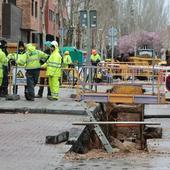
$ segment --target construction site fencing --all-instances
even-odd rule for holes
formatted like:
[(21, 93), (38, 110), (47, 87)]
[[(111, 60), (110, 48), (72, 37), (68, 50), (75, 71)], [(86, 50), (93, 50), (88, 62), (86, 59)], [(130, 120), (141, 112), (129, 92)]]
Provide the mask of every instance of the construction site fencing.
[[(75, 65), (70, 68), (61, 68), (61, 72), (60, 86), (67, 88), (76, 88), (77, 94), (84, 93), (88, 91), (91, 91), (96, 93), (101, 92), (106, 92), (106, 90), (114, 85), (141, 85), (150, 88), (150, 93), (160, 95), (165, 93), (165, 89), (166, 83), (165, 81), (166, 77), (170, 72), (170, 68), (168, 67), (155, 65), (151, 66), (134, 65), (134, 63), (114, 63), (100, 62), (97, 66), (93, 66), (84, 64), (79, 65)], [(23, 67), (17, 67), (11, 67), (9, 78), (9, 92), (12, 93), (12, 88), (15, 83), (19, 86), (25, 86), (26, 84), (25, 68)], [(46, 70), (41, 69), (39, 79), (44, 78), (46, 83), (42, 84), (38, 83), (37, 86), (48, 86), (48, 83), (46, 75)]]
[(154, 66), (147, 66), (135, 65), (127, 63), (122, 64), (114, 63), (100, 63), (96, 66), (82, 66), (81, 70), (82, 70), (80, 75), (79, 73), (79, 83), (80, 87), (82, 87), (81, 93), (82, 95), (87, 92), (98, 93), (102, 93), (100, 92), (106, 93), (107, 89), (112, 87), (114, 85), (138, 85), (148, 90), (143, 94), (150, 95), (157, 95), (158, 99), (162, 96), (165, 95), (166, 84), (165, 80), (167, 75), (170, 74), (170, 67), (160, 66), (152, 65)]
[[(61, 68), (60, 85), (60, 87), (67, 88), (79, 88), (78, 85), (79, 87), (78, 81), (79, 83), (79, 76), (78, 69), (71, 67), (73, 68)], [(9, 84), (8, 86), (9, 90), (9, 94), (12, 94), (12, 89), (13, 89), (15, 85), (19, 87), (21, 86), (25, 86), (26, 84), (26, 72), (25, 67), (18, 67), (12, 66), (9, 73)], [(48, 77), (46, 75), (46, 70), (44, 69), (40, 69), (39, 80), (36, 86), (40, 86), (47, 87), (48, 85)], [(44, 79), (43, 83), (42, 85), (40, 79)]]

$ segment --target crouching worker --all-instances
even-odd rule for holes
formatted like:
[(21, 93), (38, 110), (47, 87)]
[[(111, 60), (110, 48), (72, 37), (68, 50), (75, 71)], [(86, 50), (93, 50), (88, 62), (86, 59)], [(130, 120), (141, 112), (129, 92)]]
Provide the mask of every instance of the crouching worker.
[(46, 75), (48, 78), (49, 82), (49, 86), (51, 94), (51, 96), (46, 97), (50, 100), (58, 100), (59, 96), (58, 97), (59, 93), (59, 79), (61, 76), (61, 66), (62, 58), (60, 54), (59, 53), (58, 43), (56, 41), (52, 41), (51, 44), (51, 52), (52, 52), (50, 56), (46, 62), (46, 63), (41, 66), (42, 68), (46, 68), (47, 69), (46, 74)]

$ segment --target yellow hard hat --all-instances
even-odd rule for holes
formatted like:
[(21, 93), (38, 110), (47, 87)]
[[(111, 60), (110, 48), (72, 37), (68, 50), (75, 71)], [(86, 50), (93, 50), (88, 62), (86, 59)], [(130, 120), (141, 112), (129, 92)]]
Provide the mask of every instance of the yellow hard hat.
[(69, 55), (69, 51), (65, 51), (64, 54), (65, 55)]

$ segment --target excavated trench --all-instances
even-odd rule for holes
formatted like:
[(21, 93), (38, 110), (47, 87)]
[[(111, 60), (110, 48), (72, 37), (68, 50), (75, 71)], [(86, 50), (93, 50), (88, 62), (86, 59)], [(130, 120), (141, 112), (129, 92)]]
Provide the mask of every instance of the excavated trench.
[[(134, 124), (106, 124), (104, 125), (100, 125), (101, 128), (112, 147), (114, 150), (116, 147), (116, 152), (130, 152), (147, 151), (147, 139), (154, 138), (161, 138), (162, 134), (162, 129), (148, 126), (144, 125)], [(119, 103), (114, 104), (110, 103), (105, 103), (107, 104), (100, 103), (97, 109), (93, 113), (93, 115), (97, 121), (144, 121), (144, 105), (139, 104), (137, 105), (132, 104), (130, 105)], [(67, 156), (71, 153), (85, 154), (94, 149), (101, 150), (101, 148), (104, 152), (104, 148), (101, 142), (94, 129), (94, 125), (86, 125), (86, 126), (76, 142), (72, 146), (69, 152), (66, 154)], [(142, 94), (142, 89), (137, 87), (136, 89), (133, 89), (133, 93)], [(116, 90), (114, 87), (109, 91), (114, 92), (120, 92), (120, 87)], [(132, 87), (129, 93), (132, 93)]]

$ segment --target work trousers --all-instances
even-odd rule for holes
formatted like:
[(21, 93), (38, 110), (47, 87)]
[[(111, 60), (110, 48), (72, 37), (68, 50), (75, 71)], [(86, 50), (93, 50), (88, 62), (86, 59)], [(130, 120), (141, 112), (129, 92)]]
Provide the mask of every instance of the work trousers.
[(38, 82), (39, 75), (40, 71), (40, 69), (28, 69), (30, 70), (26, 70), (26, 77), (27, 85), (25, 91), (25, 96), (27, 100), (33, 99), (35, 97), (35, 93), (34, 88)]
[[(43, 96), (44, 86), (40, 86), (39, 89), (38, 94), (39, 96)], [(45, 85), (45, 79), (47, 78), (41, 77), (40, 79), (40, 83), (41, 85)], [(47, 96), (51, 96), (50, 90), (49, 86), (48, 89)], [(47, 80), (47, 85), (48, 83), (48, 78)]]
[(2, 96), (6, 96), (8, 93), (8, 66), (3, 66), (3, 76), (2, 83), (0, 89), (0, 95)]
[(0, 77), (0, 88), (2, 84), (2, 79), (4, 78)]
[(51, 94), (51, 97), (55, 99), (58, 99), (59, 89), (59, 77), (53, 76), (51, 77), (49, 77), (49, 86)]

